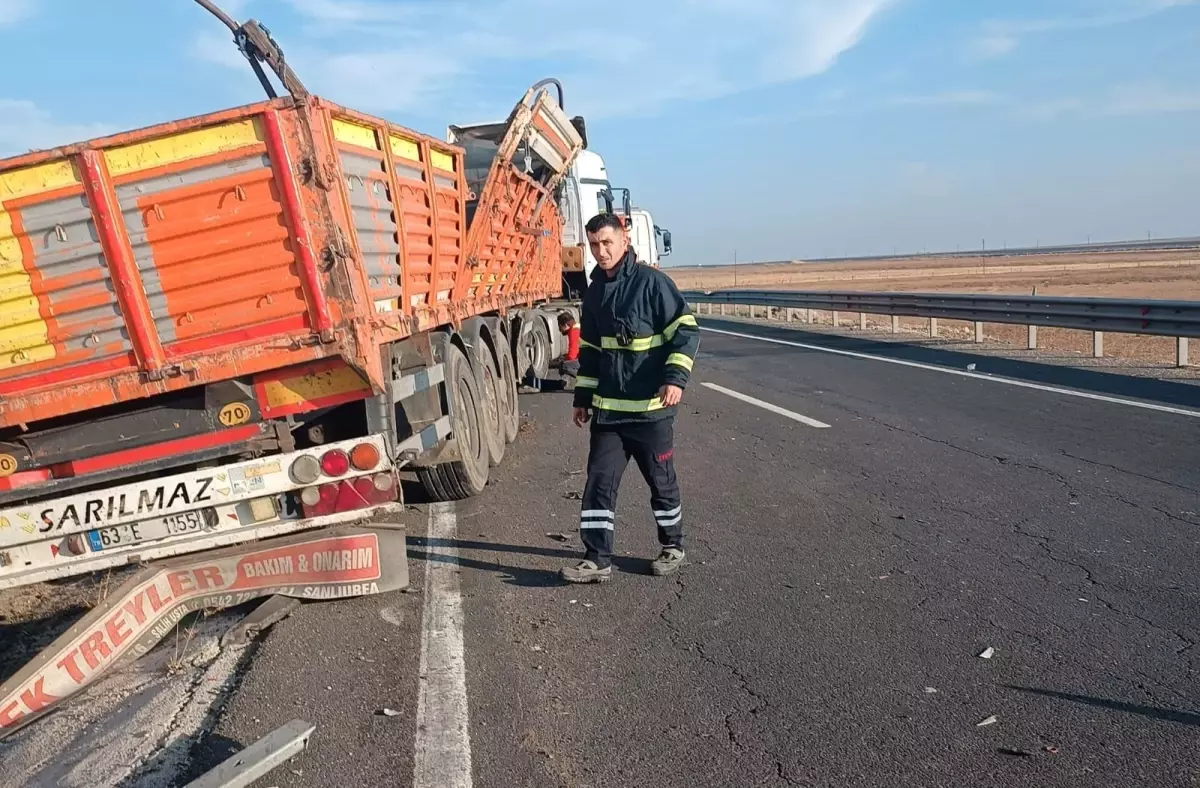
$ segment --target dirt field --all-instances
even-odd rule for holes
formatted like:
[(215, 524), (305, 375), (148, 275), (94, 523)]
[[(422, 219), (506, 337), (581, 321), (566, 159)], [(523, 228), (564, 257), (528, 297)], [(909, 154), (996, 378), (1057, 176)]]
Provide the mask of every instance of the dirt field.
[[(851, 261), (836, 263), (780, 263), (737, 265), (737, 289), (846, 290), (885, 292), (960, 292), (1006, 294), (1032, 294), (1063, 296), (1200, 300), (1200, 250), (1163, 252), (1113, 253), (987, 257), (972, 256), (876, 261)], [(1171, 364), (1175, 358), (1175, 342), (1169, 338), (1111, 334), (1105, 337), (1105, 355), (1144, 361), (1151, 364)], [(734, 266), (666, 270), (682, 290), (734, 289)], [(1048, 350), (1091, 354), (1091, 338), (1088, 332), (1044, 328), (1039, 331), (1039, 346)], [(1025, 327), (1008, 325), (987, 325), (984, 329), (989, 340), (1021, 345), (1025, 340)], [(942, 336), (966, 335), (970, 327), (942, 320)], [(904, 318), (901, 322), (902, 330), (919, 332), (928, 324), (924, 319)], [(869, 317), (868, 326), (890, 327), (890, 318)], [(814, 313), (813, 321), (828, 324), (833, 316), (827, 313)], [(857, 326), (857, 315), (842, 314), (841, 323)], [(1192, 361), (1197, 364), (1200, 350), (1193, 350)]]
[[(991, 257), (916, 258), (904, 260), (815, 263), (798, 262), (737, 265), (736, 288), (935, 292), (1030, 293), (1035, 286), (1041, 295), (1168, 298), (1200, 301), (1200, 250), (1192, 251)], [(666, 269), (681, 289), (727, 289), (735, 287), (734, 266), (700, 268)]]

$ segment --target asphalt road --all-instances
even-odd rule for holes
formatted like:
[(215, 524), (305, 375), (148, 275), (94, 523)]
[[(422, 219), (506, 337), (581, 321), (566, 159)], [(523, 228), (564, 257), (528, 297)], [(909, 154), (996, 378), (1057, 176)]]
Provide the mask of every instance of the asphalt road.
[[(280, 786), (429, 785), (429, 764), (468, 766), (474, 786), (1200, 786), (1200, 698), (1195, 647), (1200, 630), (1200, 418), (874, 360), (707, 332), (676, 430), (690, 565), (670, 580), (647, 575), (656, 548), (646, 489), (633, 466), (625, 478), (617, 526), (618, 574), (607, 586), (560, 586), (555, 571), (577, 556), (576, 524), (587, 435), (569, 425), (568, 397), (551, 393), (522, 398), (528, 424), (484, 495), (458, 506), (451, 520), (457, 537), (427, 539), (428, 507), (410, 510), (413, 582), (410, 593), (308, 606), (273, 629), (249, 659), (244, 678), (192, 765), (195, 772), (297, 715), (319, 726), (310, 751), (259, 784)], [(1200, 388), (979, 358), (979, 371), (1200, 412)], [(461, 627), (469, 724), (456, 739), (449, 679), (420, 671), (422, 645), (451, 643), (422, 632), (422, 609), (437, 609), (450, 586), (461, 587), (462, 615), (437, 616)], [(711, 327), (964, 370), (966, 357), (881, 343), (704, 320)], [(707, 387), (708, 382), (828, 425), (821, 430)]]

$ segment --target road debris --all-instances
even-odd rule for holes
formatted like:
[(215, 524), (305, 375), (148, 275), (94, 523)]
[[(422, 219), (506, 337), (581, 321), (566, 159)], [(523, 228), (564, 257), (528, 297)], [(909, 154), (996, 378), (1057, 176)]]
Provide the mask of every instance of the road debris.
[(976, 727), (984, 727), (992, 725), (998, 723), (998, 716), (992, 715), (976, 723)]
[(1059, 752), (1059, 748), (1057, 746), (1049, 745), (1043, 748), (1046, 753), (1051, 754), (1056, 754)]
[(573, 599), (569, 601), (569, 604), (574, 605), (578, 603), (578, 601), (577, 599)]
[(575, 500), (582, 501), (583, 496), (582, 492), (575, 491), (571, 491), (563, 494), (563, 498), (570, 500)]
[(544, 535), (548, 538), (556, 541), (565, 543), (570, 541), (571, 537), (565, 533), (553, 532), (548, 532)]
[(1034, 757), (1033, 753), (1025, 750), (1009, 748), (999, 748), (998, 751), (1000, 754), (1012, 757), (1029, 758)]
[(978, 656), (979, 658), (988, 660), (992, 659), (996, 652), (994, 648), (989, 646), (982, 651)]
[(977, 364), (975, 363), (971, 363), (966, 366), (967, 371), (975, 371), (977, 368)]
[(584, 603), (582, 607), (587, 608), (589, 609), (593, 607), (593, 603)]
[[(241, 545), (160, 561), (136, 570), (37, 657), (0, 685), (0, 739), (52, 712), (53, 706), (82, 691), (123, 660), (144, 655), (175, 629), (174, 624), (195, 611), (205, 612), (278, 594), (308, 597), (307, 588), (319, 592), (322, 599), (380, 594), (408, 585), (404, 532), (388, 528), (369, 529), (348, 526), (273, 540), (269, 548), (256, 544)], [(372, 583), (363, 571), (323, 565), (318, 572), (316, 555), (339, 554), (344, 549), (368, 551)], [(298, 564), (314, 567), (302, 585), (280, 586), (282, 570)], [(280, 599), (266, 607), (263, 619), (251, 614), (252, 630), (273, 617), (265, 613), (286, 612), (292, 603)], [(180, 672), (187, 643), (166, 667), (169, 672)], [(389, 574), (379, 575), (377, 567), (389, 567)], [(245, 640), (240, 635), (229, 640)]]
[(928, 686), (924, 688), (924, 694), (936, 694), (939, 692), (936, 688)]
[(389, 708), (383, 708), (379, 713), (379, 715), (390, 718), (400, 716), (402, 712)]
[(539, 645), (535, 645), (533, 646), (532, 647), (532, 651), (537, 652), (543, 652), (545, 648)]

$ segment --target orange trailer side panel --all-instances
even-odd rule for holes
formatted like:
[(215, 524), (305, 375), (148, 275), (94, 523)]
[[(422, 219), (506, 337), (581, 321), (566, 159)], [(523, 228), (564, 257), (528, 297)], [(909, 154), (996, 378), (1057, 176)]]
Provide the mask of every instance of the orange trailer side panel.
[(236, 377), (260, 374), (323, 358), (340, 357), (377, 390), (384, 384), (378, 345), (473, 315), (546, 299), (559, 292), (560, 221), (551, 194), (503, 158), (496, 161), (472, 228), (467, 228), (463, 149), (313, 97), (300, 106), (284, 98), (0, 161), (0, 427), (8, 427)]

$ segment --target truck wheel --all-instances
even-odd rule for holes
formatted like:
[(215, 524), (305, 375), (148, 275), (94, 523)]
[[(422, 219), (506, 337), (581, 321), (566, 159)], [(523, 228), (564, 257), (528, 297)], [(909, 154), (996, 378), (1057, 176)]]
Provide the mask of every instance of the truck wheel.
[(506, 335), (496, 335), (496, 355), (498, 360), (503, 432), (506, 442), (511, 443), (516, 439), (519, 428), (519, 409), (518, 380), (510, 344)]
[(535, 376), (541, 379), (547, 378), (549, 374), (549, 364), (551, 360), (552, 341), (544, 321), (539, 317), (535, 317), (530, 333), (532, 359), (532, 364)]
[(462, 458), (435, 466), (416, 469), (418, 477), (426, 491), (435, 501), (463, 500), (478, 494), (485, 488), (489, 476), (488, 453), (485, 436), (485, 420), (482, 403), (482, 386), (463, 351), (455, 345), (450, 345), (446, 367), (446, 385), (451, 387), (451, 428)]
[(481, 342), (476, 345), (479, 361), (478, 372), (481, 379), (483, 396), (481, 407), (484, 417), (484, 434), (490, 466), (497, 467), (503, 459), (507, 443), (504, 422), (504, 401), (501, 391), (502, 385), (499, 372), (491, 350), (486, 343)]

